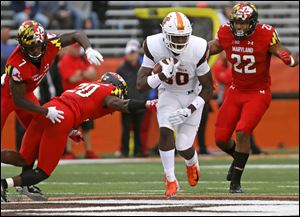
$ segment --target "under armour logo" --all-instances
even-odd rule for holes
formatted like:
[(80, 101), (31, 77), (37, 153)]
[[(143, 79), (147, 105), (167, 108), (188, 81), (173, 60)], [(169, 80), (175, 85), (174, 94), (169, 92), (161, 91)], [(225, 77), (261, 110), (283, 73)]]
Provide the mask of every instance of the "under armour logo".
[(255, 43), (252, 41), (248, 41), (248, 45), (253, 45)]
[(265, 94), (265, 90), (259, 90), (260, 95), (261, 94)]

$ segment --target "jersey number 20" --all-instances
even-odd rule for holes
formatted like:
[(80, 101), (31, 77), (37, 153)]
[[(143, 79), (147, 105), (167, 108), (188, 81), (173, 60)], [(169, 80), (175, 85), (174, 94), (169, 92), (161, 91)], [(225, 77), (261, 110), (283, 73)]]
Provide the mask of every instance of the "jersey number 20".
[(96, 89), (100, 87), (100, 85), (99, 84), (91, 83), (84, 83), (80, 84), (78, 88), (74, 90), (69, 90), (65, 92), (76, 92), (74, 93), (82, 97), (89, 97)]

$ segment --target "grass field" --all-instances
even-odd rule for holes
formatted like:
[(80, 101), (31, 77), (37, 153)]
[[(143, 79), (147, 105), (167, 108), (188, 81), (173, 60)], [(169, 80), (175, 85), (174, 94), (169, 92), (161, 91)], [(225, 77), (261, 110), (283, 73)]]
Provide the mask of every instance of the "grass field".
[[(153, 158), (149, 159), (108, 159), (93, 161), (66, 161), (61, 163), (50, 178), (44, 182), (38, 185), (51, 200), (73, 199), (83, 198), (81, 199), (126, 197), (157, 198), (163, 199), (164, 187), (162, 167), (159, 158)], [(291, 154), (289, 155), (275, 155), (251, 156), (249, 160), (243, 176), (242, 186), (244, 191), (243, 197), (252, 198), (266, 197), (270, 199), (283, 198), (290, 198), (299, 200), (299, 155)], [(185, 173), (185, 164), (181, 158), (176, 159), (176, 174), (181, 188), (177, 196), (182, 199), (196, 197), (225, 198), (229, 199), (234, 197), (228, 193), (229, 182), (225, 180), (228, 168), (231, 162), (230, 158), (221, 156), (215, 157), (200, 157), (201, 177), (198, 186), (192, 188), (188, 184)], [(1, 166), (1, 175), (2, 178), (18, 174), (20, 170), (13, 167)], [(11, 189), (8, 193), (8, 198), (12, 201), (17, 201), (24, 198), (15, 193), (15, 189)]]

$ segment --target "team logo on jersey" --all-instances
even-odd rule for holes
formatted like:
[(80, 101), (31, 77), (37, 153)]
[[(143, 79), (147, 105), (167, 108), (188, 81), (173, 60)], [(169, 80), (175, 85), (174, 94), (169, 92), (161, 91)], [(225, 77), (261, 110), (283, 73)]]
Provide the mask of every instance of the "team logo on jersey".
[(22, 81), (22, 79), (20, 71), (15, 68), (13, 68), (11, 77), (12, 77), (13, 80), (18, 82)]

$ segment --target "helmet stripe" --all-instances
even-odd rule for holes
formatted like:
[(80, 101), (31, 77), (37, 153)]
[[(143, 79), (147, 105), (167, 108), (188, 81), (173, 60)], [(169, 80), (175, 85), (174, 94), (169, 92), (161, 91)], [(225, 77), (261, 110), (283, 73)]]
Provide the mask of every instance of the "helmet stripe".
[(184, 30), (184, 23), (182, 18), (180, 14), (181, 13), (176, 12), (177, 22), (177, 30)]

